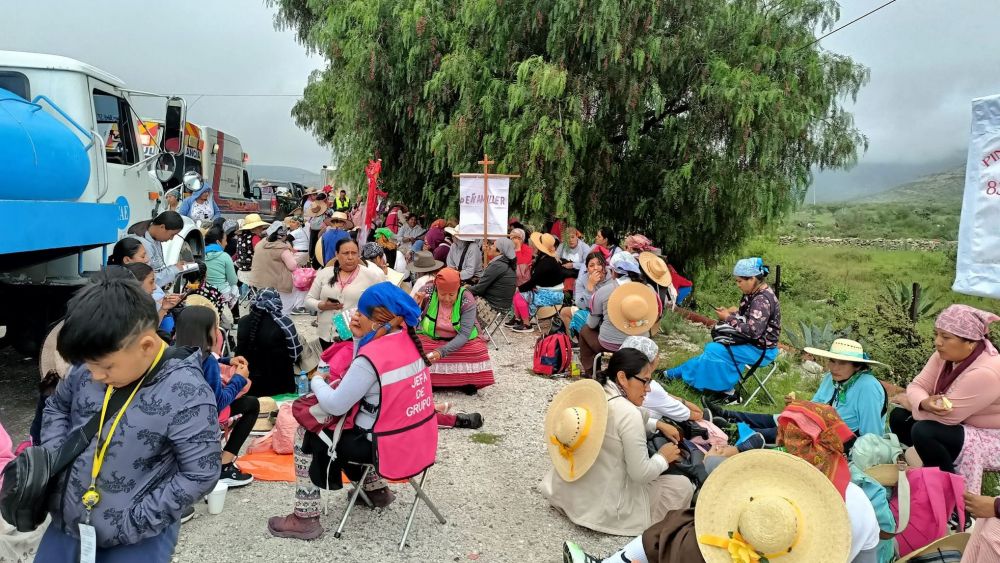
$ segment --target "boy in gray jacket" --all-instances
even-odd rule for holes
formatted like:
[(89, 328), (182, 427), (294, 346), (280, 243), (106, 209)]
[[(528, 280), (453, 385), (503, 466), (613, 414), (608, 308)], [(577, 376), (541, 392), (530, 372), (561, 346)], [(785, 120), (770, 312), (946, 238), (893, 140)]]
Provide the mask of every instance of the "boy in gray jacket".
[[(221, 453), (218, 415), (214, 394), (203, 378), (198, 351), (166, 348), (156, 333), (158, 320), (153, 300), (137, 282), (103, 275), (72, 298), (56, 349), (73, 367), (45, 405), (41, 435), (42, 445), (55, 451), (70, 433), (85, 425), (94, 415), (101, 415), (103, 424), (84, 452), (61, 474), (48, 503), (52, 521), (42, 539), (36, 558), (47, 563), (81, 561), (81, 548), (87, 561), (87, 537), (95, 539), (90, 557), (99, 562), (140, 561), (144, 563), (169, 562), (176, 544), (182, 511), (212, 490), (219, 478)], [(120, 389), (131, 394), (118, 417), (116, 412), (107, 412), (108, 397)], [(139, 380), (133, 392), (126, 387)]]

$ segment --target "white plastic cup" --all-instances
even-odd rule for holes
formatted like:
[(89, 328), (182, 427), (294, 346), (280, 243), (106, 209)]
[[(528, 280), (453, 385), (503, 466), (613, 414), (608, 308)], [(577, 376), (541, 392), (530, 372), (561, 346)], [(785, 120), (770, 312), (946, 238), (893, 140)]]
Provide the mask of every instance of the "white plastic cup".
[(222, 513), (228, 488), (227, 484), (219, 482), (207, 497), (208, 503), (208, 510), (209, 514), (216, 515)]

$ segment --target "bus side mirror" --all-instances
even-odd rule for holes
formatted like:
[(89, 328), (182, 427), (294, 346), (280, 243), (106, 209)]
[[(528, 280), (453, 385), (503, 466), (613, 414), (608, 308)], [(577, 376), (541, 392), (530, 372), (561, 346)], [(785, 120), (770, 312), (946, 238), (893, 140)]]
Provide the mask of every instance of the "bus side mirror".
[(164, 132), (162, 138), (162, 149), (166, 152), (175, 155), (182, 155), (184, 147), (184, 137), (186, 125), (186, 104), (183, 98), (177, 97), (171, 97), (167, 99), (164, 123)]

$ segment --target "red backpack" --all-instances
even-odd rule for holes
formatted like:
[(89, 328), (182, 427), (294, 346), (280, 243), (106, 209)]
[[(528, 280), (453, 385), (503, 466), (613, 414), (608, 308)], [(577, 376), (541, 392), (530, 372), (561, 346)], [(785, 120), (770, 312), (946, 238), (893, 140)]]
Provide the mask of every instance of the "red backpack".
[(568, 334), (561, 332), (541, 336), (536, 342), (533, 359), (533, 372), (540, 375), (550, 375), (564, 373), (569, 371), (572, 358), (571, 344)]

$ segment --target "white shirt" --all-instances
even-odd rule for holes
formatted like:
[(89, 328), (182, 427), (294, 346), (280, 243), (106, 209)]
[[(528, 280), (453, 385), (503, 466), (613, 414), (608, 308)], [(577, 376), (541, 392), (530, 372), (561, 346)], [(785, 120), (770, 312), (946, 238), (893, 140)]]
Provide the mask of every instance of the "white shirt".
[(294, 250), (301, 252), (309, 252), (309, 234), (304, 227), (301, 227), (290, 232), (294, 238), (293, 245)]
[(690, 409), (677, 399), (671, 396), (665, 391), (660, 383), (654, 380), (650, 382), (650, 389), (645, 398), (642, 406), (652, 413), (657, 419), (664, 417), (677, 421), (684, 421), (689, 420), (691, 414)]
[(208, 200), (203, 203), (197, 201), (193, 202), (190, 212), (190, 216), (194, 221), (205, 220), (211, 220), (213, 215), (213, 209), (210, 201)]
[(847, 561), (853, 561), (860, 552), (877, 548), (879, 541), (879, 524), (873, 507), (867, 496), (861, 488), (849, 481), (845, 493), (845, 501), (851, 525), (852, 538), (850, 555)]

